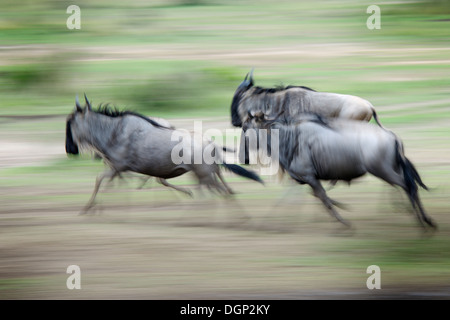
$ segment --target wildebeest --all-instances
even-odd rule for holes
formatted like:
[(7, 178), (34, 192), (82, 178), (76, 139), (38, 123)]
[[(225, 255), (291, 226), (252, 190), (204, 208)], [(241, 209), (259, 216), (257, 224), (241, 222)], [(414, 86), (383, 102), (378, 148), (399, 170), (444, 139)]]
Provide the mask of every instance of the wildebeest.
[(369, 121), (373, 116), (377, 124), (381, 126), (374, 108), (370, 102), (362, 98), (356, 96), (343, 94), (324, 92), (318, 92), (308, 87), (302, 86), (293, 86), (269, 88), (263, 88), (258, 86), (254, 86), (253, 73), (253, 69), (238, 87), (232, 99), (231, 110), (232, 125), (240, 128), (245, 121), (249, 112), (253, 113), (261, 111), (267, 116), (274, 116), (283, 111), (285, 116), (293, 118), (300, 116), (304, 113), (314, 113), (323, 117), (351, 119), (365, 121)]
[[(94, 111), (89, 101), (85, 95), (86, 106), (82, 108), (76, 98), (76, 109), (68, 116), (66, 124), (66, 153), (75, 155), (80, 153), (80, 149), (89, 149), (101, 156), (109, 168), (97, 177), (95, 187), (92, 195), (83, 212), (91, 208), (101, 184), (105, 178), (113, 179), (126, 171), (138, 173), (159, 178), (161, 183), (165, 185), (187, 193), (189, 192), (169, 184), (166, 179), (173, 178), (191, 171), (196, 175), (200, 184), (226, 195), (234, 193), (225, 182), (220, 170), (219, 163), (234, 173), (262, 183), (260, 177), (254, 173), (234, 164), (228, 164), (223, 161), (221, 149), (210, 141), (195, 141), (196, 138), (185, 132), (165, 127), (145, 116), (131, 111), (121, 111), (104, 106)], [(181, 143), (187, 143), (190, 147), (183, 149), (183, 159), (192, 160), (198, 147), (202, 152), (207, 147), (219, 161), (208, 164), (203, 161), (199, 163), (195, 161), (176, 163), (172, 160), (172, 149)], [(177, 141), (173, 139), (174, 133), (183, 139)]]
[[(404, 154), (403, 144), (396, 135), (375, 125), (360, 121), (324, 118), (314, 114), (304, 114), (292, 123), (279, 115), (274, 119), (267, 119), (261, 111), (253, 115), (249, 113), (246, 121), (243, 126), (243, 131), (266, 129), (269, 136), (275, 128), (279, 136), (279, 151), (278, 155), (280, 167), (284, 170), (296, 181), (301, 184), (308, 184), (313, 190), (314, 195), (320, 199), (332, 216), (342, 223), (349, 225), (334, 208), (338, 203), (328, 197), (319, 180), (340, 180), (349, 181), (369, 173), (395, 186), (400, 186), (407, 194), (422, 226), (428, 225), (435, 228), (436, 224), (425, 212), (418, 194), (418, 186), (427, 189), (415, 167)], [(266, 139), (270, 145), (272, 139)]]
[[(231, 115), (232, 125), (240, 128), (245, 121), (249, 112), (253, 114), (259, 111), (263, 112), (267, 116), (274, 116), (282, 112), (287, 117), (294, 119), (300, 117), (305, 113), (314, 113), (326, 118), (338, 118), (358, 120), (368, 122), (373, 117), (379, 126), (382, 127), (375, 110), (372, 104), (368, 101), (357, 96), (343, 94), (324, 92), (318, 92), (306, 86), (293, 86), (269, 88), (263, 88), (258, 86), (254, 86), (253, 73), (253, 68), (241, 84), (237, 88), (233, 97), (231, 107)], [(241, 163), (249, 164), (249, 157), (248, 146), (250, 142), (241, 135), (240, 150), (239, 156)]]

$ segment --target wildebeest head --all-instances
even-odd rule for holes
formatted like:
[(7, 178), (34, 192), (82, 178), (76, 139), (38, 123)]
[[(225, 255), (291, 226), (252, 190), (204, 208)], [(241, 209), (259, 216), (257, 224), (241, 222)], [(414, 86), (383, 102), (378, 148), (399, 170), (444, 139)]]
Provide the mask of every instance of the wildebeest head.
[(232, 125), (237, 127), (241, 127), (242, 125), (242, 121), (239, 115), (239, 111), (238, 108), (243, 94), (254, 85), (253, 78), (253, 68), (246, 76), (244, 80), (238, 87), (235, 92), (232, 102), (231, 107)]
[(74, 140), (73, 128), (76, 127), (78, 122), (80, 118), (85, 116), (86, 112), (90, 111), (92, 109), (91, 105), (85, 94), (86, 105), (83, 109), (80, 105), (78, 98), (78, 96), (76, 97), (75, 108), (74, 112), (68, 116), (66, 123), (66, 141), (65, 145), (66, 153), (68, 154), (79, 155), (79, 148), (76, 142), (77, 139)]
[[(270, 119), (261, 111), (253, 113), (249, 112), (242, 126), (241, 147), (239, 155), (241, 163), (248, 164), (250, 163), (250, 149), (254, 150), (259, 150), (260, 144), (260, 129), (268, 130), (262, 134), (266, 135), (270, 135), (270, 128), (275, 119)], [(270, 156), (271, 152), (270, 144), (267, 150), (267, 155)]]
[(249, 129), (258, 129), (265, 125), (266, 121), (266, 117), (262, 111), (260, 111), (253, 114), (249, 111), (248, 114), (247, 118), (243, 124), (242, 129), (244, 133)]

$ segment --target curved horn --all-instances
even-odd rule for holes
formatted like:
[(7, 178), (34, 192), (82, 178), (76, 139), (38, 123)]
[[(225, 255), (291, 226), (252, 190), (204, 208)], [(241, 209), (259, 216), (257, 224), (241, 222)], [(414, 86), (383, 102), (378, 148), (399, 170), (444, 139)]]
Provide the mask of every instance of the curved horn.
[(252, 80), (254, 69), (255, 68), (252, 68), (249, 74), (250, 78), (248, 79)]
[(92, 110), (91, 104), (90, 103), (85, 93), (84, 92), (84, 96), (87, 106), (88, 110)]
[(79, 102), (78, 95), (76, 95), (75, 103), (76, 109), (79, 113), (80, 112), (82, 111), (82, 107), (81, 107)]
[(252, 78), (253, 70), (252, 68), (251, 72), (246, 74), (245, 78), (239, 86), (238, 89), (247, 89), (252, 86), (253, 86), (253, 80)]
[(253, 83), (253, 74), (254, 68), (252, 68), (249, 74), (249, 80), (252, 85)]

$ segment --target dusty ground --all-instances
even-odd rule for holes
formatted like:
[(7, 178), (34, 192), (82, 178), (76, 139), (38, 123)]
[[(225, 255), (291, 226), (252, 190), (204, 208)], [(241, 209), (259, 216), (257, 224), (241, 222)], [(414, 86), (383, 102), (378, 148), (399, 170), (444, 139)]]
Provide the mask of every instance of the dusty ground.
[[(440, 271), (424, 274), (411, 272), (404, 275), (401, 270), (383, 268), (381, 290), (367, 290), (366, 285), (366, 267), (377, 262), (379, 250), (375, 244), (392, 240), (393, 249), (405, 242), (448, 235), (450, 222), (446, 215), (450, 154), (444, 147), (447, 139), (435, 139), (431, 145), (420, 133), (433, 128), (447, 127), (442, 120), (427, 126), (392, 128), (403, 137), (407, 137), (407, 153), (437, 190), (424, 195), (424, 202), (431, 216), (438, 221), (440, 228), (437, 234), (424, 236), (413, 218), (404, 210), (399, 213), (385, 201), (393, 191), (390, 187), (370, 178), (365, 178), (350, 187), (340, 186), (331, 191), (336, 198), (351, 208), (341, 214), (353, 223), (353, 230), (345, 230), (333, 221), (304, 187), (294, 187), (286, 180), (280, 183), (276, 177), (265, 177), (266, 187), (226, 174), (226, 178), (238, 194), (234, 200), (196, 193), (193, 200), (150, 182), (143, 190), (136, 190), (139, 180), (131, 177), (123, 182), (117, 182), (101, 193), (96, 209), (88, 215), (78, 215), (93, 187), (96, 170), (91, 170), (73, 177), (70, 166), (53, 172), (30, 169), (20, 170), (31, 165), (40, 167), (65, 159), (63, 123), (60, 129), (47, 132), (45, 141), (37, 144), (33, 139), (38, 132), (12, 136), (2, 130), (0, 137), (1, 144), (0, 165), (3, 170), (17, 168), (17, 180), (11, 178), (11, 173), (1, 178), (0, 239), (0, 299), (309, 299), (448, 299), (450, 292), (450, 285), (439, 280)], [(81, 267), (81, 290), (68, 290), (66, 268), (73, 264)], [(204, 122), (204, 127), (230, 128), (227, 118)], [(190, 128), (193, 119), (171, 121), (178, 127)], [(192, 183), (191, 179), (185, 178), (180, 184)], [(65, 122), (63, 117), (50, 120)]]

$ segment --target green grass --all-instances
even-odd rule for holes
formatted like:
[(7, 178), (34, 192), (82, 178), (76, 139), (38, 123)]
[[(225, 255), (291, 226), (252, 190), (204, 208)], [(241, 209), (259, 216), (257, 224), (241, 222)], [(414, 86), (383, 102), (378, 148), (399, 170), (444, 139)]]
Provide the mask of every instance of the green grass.
[[(318, 57), (299, 57), (300, 64), (292, 61), (284, 65), (282, 59), (268, 69), (258, 68), (257, 75), (258, 83), (272, 85), (279, 83), (308, 85), (319, 90), (358, 94), (385, 104), (414, 101), (424, 101), (433, 95), (448, 93), (448, 64), (401, 65), (404, 61), (425, 60), (447, 60), (446, 51), (408, 53), (408, 47), (443, 46), (449, 37), (447, 2), (435, 1), (432, 5), (410, 4), (382, 5), (382, 30), (370, 31), (365, 26), (367, 4), (358, 2), (316, 4), (308, 2), (287, 1), (279, 3), (263, 2), (204, 2), (188, 5), (182, 1), (146, 4), (141, 2), (125, 5), (119, 2), (111, 2), (106, 6), (99, 2), (81, 2), (82, 18), (82, 30), (70, 31), (65, 26), (66, 4), (49, 1), (27, 2), (18, 8), (7, 0), (1, 13), (0, 34), (4, 45), (39, 44), (58, 48), (57, 52), (51, 52), (24, 62), (0, 64), (0, 99), (0, 115), (21, 114), (66, 114), (73, 104), (73, 95), (87, 92), (94, 101), (107, 101), (160, 116), (174, 116), (227, 114), (232, 94), (242, 78), (250, 68), (217, 61), (205, 61), (189, 58), (152, 60), (151, 55), (135, 59), (122, 55), (120, 59), (101, 61), (90, 48), (108, 45), (113, 53), (115, 47), (142, 46), (169, 49), (176, 53), (195, 48), (200, 52), (210, 50), (243, 50), (282, 46), (287, 48), (301, 44), (343, 43), (348, 42), (368, 46), (369, 52), (355, 57), (336, 57), (329, 59)], [(395, 57), (369, 53), (371, 48), (388, 48), (399, 45), (405, 46), (405, 54), (397, 53)], [(398, 74), (405, 78), (412, 77), (411, 81), (388, 82), (390, 78)], [(399, 62), (399, 65), (378, 66), (384, 62)], [(415, 75), (425, 75), (427, 79), (413, 80)], [(268, 70), (273, 74), (269, 77), (264, 75)]]
[[(208, 226), (200, 228), (173, 228), (172, 217), (180, 216), (179, 207), (171, 207), (175, 195), (151, 181), (148, 190), (135, 191), (140, 180), (132, 178), (100, 192), (99, 202), (111, 207), (129, 207), (127, 214), (138, 223), (113, 224), (111, 216), (74, 221), (70, 220), (89, 198), (97, 175), (105, 166), (87, 156), (74, 158), (63, 155), (41, 164), (0, 169), (0, 181), (4, 241), (10, 239), (7, 233), (33, 241), (35, 234), (59, 242), (67, 232), (74, 236), (63, 244), (81, 241), (87, 233), (93, 243), (82, 244), (77, 248), (95, 247), (96, 241), (108, 243), (112, 238), (96, 240), (103, 229), (114, 234), (127, 229), (133, 237), (136, 231), (151, 229), (150, 249), (159, 232), (177, 235), (166, 243), (155, 242), (166, 250), (184, 239), (193, 240), (207, 232), (224, 239), (223, 248), (244, 240), (246, 245), (226, 252), (243, 265), (224, 264), (229, 268), (219, 273), (213, 265), (205, 264), (205, 279), (217, 284), (225, 274), (231, 282), (248, 279), (260, 283), (267, 280), (258, 269), (273, 271), (273, 281), (298, 282), (307, 286), (348, 283), (358, 288), (357, 278), (365, 284), (367, 266), (375, 264), (382, 268), (382, 283), (440, 285), (450, 278), (450, 262), (447, 215), (448, 174), (445, 150), (450, 130), (442, 124), (450, 118), (448, 103), (450, 89), (448, 48), (450, 9), (449, 1), (381, 4), (381, 30), (368, 30), (366, 26), (368, 1), (280, 1), (148, 1), (122, 2), (78, 1), (82, 11), (82, 30), (69, 31), (66, 27), (68, 1), (22, 1), (19, 7), (15, 1), (2, 1), (0, 13), (0, 37), (3, 46), (0, 58), (0, 141), (48, 142), (64, 144), (65, 116), (73, 111), (75, 95), (87, 94), (94, 104), (109, 103), (150, 115), (172, 118), (227, 118), (234, 91), (249, 70), (255, 66), (255, 84), (268, 87), (280, 84), (305, 85), (317, 90), (358, 95), (373, 103), (384, 126), (401, 128), (408, 156), (417, 156), (410, 150), (439, 152), (439, 164), (421, 159), (417, 166), (432, 191), (421, 193), (425, 206), (443, 228), (433, 237), (422, 237), (403, 207), (396, 216), (389, 216), (382, 210), (396, 211), (384, 199), (386, 186), (373, 179), (364, 180), (364, 184), (334, 188), (329, 195), (352, 203), (354, 211), (345, 212), (358, 227), (358, 232), (350, 238), (327, 234), (334, 224), (305, 188), (299, 189), (297, 203), (271, 208), (286, 188), (268, 176), (266, 187), (243, 183), (242, 178), (230, 175), (225, 178), (238, 192), (236, 196), (258, 223), (275, 225), (275, 233), (250, 228), (236, 231)], [(55, 279), (29, 275), (25, 269), (23, 275), (0, 278), (0, 296), (21, 296), (31, 289), (38, 297), (41, 290), (61, 286)], [(193, 188), (196, 183), (192, 176), (183, 176), (171, 182)], [(270, 247), (271, 241), (286, 237), (291, 248)], [(14, 238), (0, 247), (15, 252)], [(250, 250), (259, 241), (265, 245), (261, 252)], [(163, 287), (168, 273), (165, 269), (158, 278)], [(60, 230), (58, 241), (52, 238), (54, 227)], [(276, 229), (277, 225), (292, 230), (290, 234)], [(58, 116), (47, 118), (27, 118), (38, 115)], [(201, 247), (203, 258), (211, 253)], [(7, 214), (9, 209), (23, 215)], [(197, 248), (187, 253), (197, 256)], [(168, 219), (165, 224), (157, 225), (161, 219)], [(44, 225), (46, 220), (53, 221), (54, 225)], [(170, 277), (173, 282), (185, 279)], [(9, 222), (18, 224), (10, 229)], [(202, 215), (202, 211), (187, 214)], [(43, 257), (53, 257), (48, 251)]]

